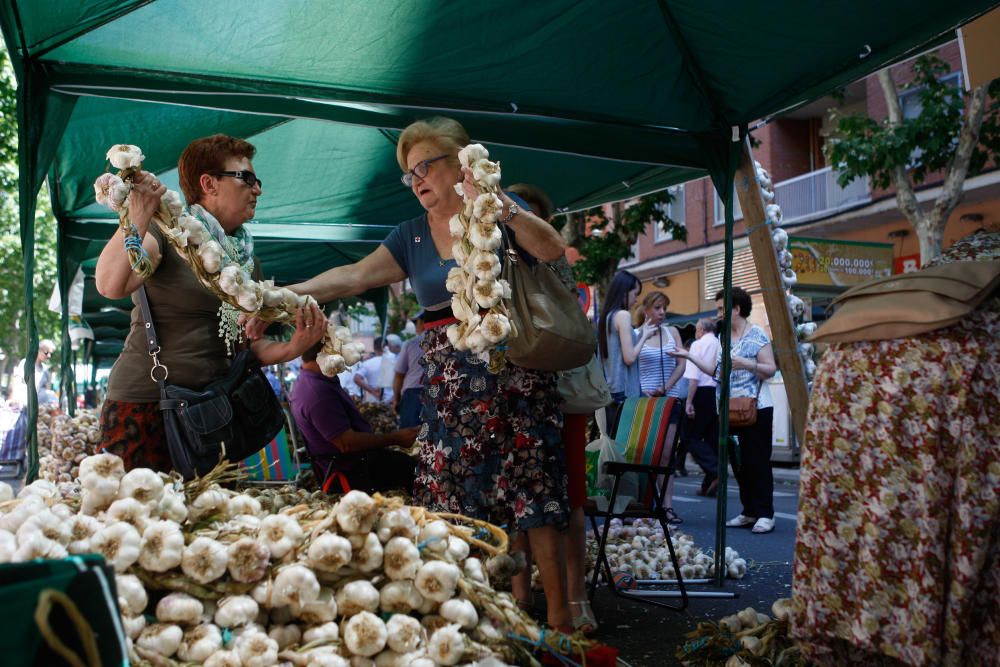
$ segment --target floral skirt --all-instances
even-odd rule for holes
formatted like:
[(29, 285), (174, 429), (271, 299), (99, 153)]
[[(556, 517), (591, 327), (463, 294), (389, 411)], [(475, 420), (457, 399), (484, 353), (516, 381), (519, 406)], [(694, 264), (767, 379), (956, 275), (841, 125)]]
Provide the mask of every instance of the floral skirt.
[(958, 325), (913, 338), (839, 345), (825, 352), (816, 375), (801, 465), (800, 500), (793, 589), (796, 610), (791, 629), (809, 659), (821, 664), (1000, 665), (1000, 392), (1000, 299), (993, 299)]
[(456, 351), (446, 337), (445, 326), (427, 330), (422, 342), (424, 373), (421, 416), (423, 424), (417, 439), (420, 451), (414, 490), (414, 501), (432, 510), (458, 513), (506, 526), (509, 532), (547, 525), (565, 526), (568, 518), (565, 470), (560, 432), (562, 424), (555, 374), (508, 365), (498, 374), (493, 374), (477, 356)]
[(142, 467), (168, 473), (172, 468), (165, 435), (162, 416), (157, 402), (137, 403), (105, 400), (101, 413), (101, 440), (97, 447), (98, 451), (108, 452), (123, 458), (126, 471)]

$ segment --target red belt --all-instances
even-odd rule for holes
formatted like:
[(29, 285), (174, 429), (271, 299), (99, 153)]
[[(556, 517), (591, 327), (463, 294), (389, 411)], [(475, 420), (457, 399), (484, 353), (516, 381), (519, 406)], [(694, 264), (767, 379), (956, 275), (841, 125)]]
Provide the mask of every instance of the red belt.
[(422, 323), (425, 330), (453, 324), (458, 322), (458, 318), (452, 316), (441, 319)]

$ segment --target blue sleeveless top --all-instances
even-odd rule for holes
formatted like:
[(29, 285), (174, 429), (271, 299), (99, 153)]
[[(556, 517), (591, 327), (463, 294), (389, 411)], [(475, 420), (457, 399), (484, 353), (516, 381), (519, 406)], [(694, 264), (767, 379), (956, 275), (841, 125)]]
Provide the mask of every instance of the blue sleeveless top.
[[(630, 366), (624, 362), (619, 335), (613, 328), (607, 335), (608, 358), (602, 360), (608, 385), (612, 394), (624, 394), (626, 398), (637, 397), (641, 396), (638, 360)], [(632, 330), (632, 341), (633, 345), (638, 341), (637, 336)], [(608, 319), (608, 325), (613, 324), (614, 313)]]

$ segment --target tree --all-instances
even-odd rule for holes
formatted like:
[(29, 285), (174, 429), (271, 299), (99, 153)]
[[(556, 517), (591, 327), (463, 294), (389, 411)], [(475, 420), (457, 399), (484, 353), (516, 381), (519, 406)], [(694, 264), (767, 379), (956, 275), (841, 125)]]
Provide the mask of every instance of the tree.
[[(4, 352), (0, 365), (0, 378), (10, 371), (15, 363), (24, 357), (27, 345), (24, 317), (23, 255), (21, 243), (18, 204), (18, 128), (16, 118), (16, 95), (15, 80), (8, 60), (6, 48), (0, 43), (0, 163), (0, 351)], [(60, 315), (47, 310), (46, 306), (56, 280), (56, 226), (49, 199), (47, 187), (43, 187), (39, 195), (35, 219), (36, 233), (34, 286), (36, 298), (36, 318), (40, 337), (59, 341)]]
[[(828, 159), (840, 173), (838, 180), (842, 187), (858, 177), (868, 176), (874, 186), (884, 189), (894, 185), (899, 209), (914, 227), (920, 243), (921, 261), (925, 264), (940, 255), (944, 228), (951, 213), (961, 201), (964, 181), (980, 172), (990, 160), (1000, 155), (1000, 78), (967, 94), (940, 78), (950, 72), (950, 66), (938, 56), (931, 54), (918, 57), (913, 64), (914, 80), (897, 87), (888, 67), (877, 74), (888, 109), (888, 118), (878, 122), (864, 114), (842, 115), (831, 109), (831, 120), (836, 121), (836, 130), (824, 149)], [(932, 201), (922, 205), (917, 198), (915, 189), (931, 175), (943, 173), (941, 193)], [(915, 90), (921, 113), (909, 118), (904, 117), (899, 94)]]
[(582, 258), (574, 264), (574, 275), (579, 281), (595, 285), (599, 298), (603, 299), (606, 289), (622, 260), (631, 257), (632, 247), (650, 223), (661, 225), (662, 229), (675, 240), (686, 241), (686, 228), (669, 217), (665, 212), (667, 207), (674, 198), (666, 189), (640, 198), (633, 204), (626, 206), (620, 203), (613, 204), (613, 216), (609, 219), (600, 207), (573, 214), (565, 215), (555, 221), (566, 243), (580, 252)]

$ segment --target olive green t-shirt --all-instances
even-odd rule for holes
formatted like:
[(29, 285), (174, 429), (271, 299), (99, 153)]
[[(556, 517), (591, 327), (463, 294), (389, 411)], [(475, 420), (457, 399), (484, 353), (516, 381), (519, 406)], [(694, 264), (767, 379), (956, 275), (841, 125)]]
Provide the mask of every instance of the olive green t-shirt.
[[(153, 224), (149, 230), (159, 245), (162, 259), (154, 274), (144, 282), (161, 351), (159, 359), (168, 369), (168, 383), (198, 390), (224, 375), (230, 362), (224, 341), (218, 333), (220, 299), (200, 284), (192, 270)], [(143, 331), (142, 315), (138, 303), (138, 293), (133, 293), (130, 331), (125, 341), (123, 351), (112, 368), (109, 379), (107, 399), (125, 402), (155, 402), (160, 400), (158, 385), (150, 377), (152, 365)], [(255, 275), (260, 276), (259, 266), (255, 258)]]

